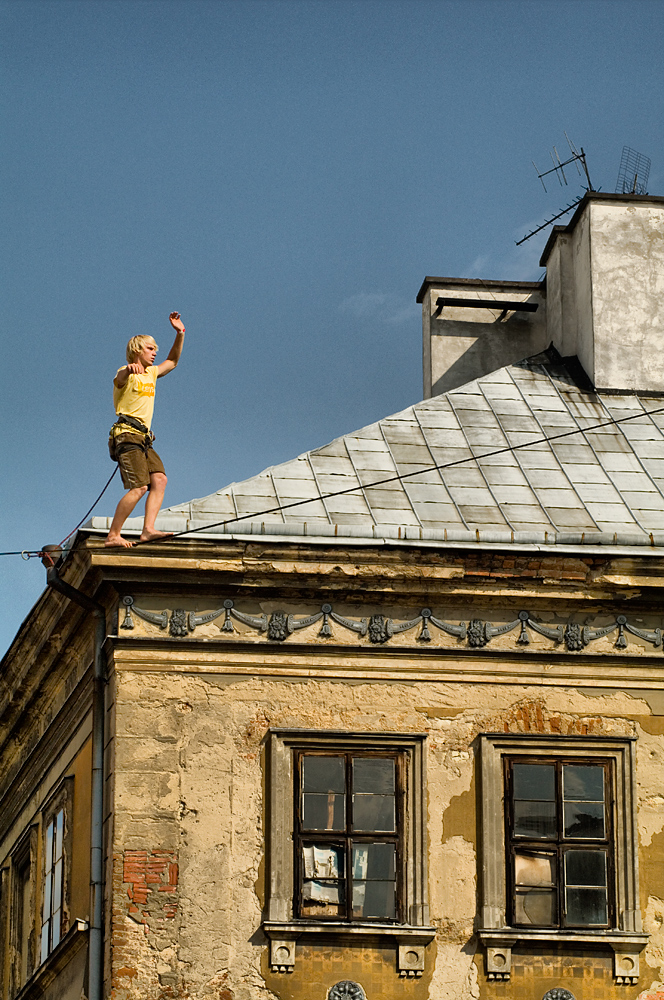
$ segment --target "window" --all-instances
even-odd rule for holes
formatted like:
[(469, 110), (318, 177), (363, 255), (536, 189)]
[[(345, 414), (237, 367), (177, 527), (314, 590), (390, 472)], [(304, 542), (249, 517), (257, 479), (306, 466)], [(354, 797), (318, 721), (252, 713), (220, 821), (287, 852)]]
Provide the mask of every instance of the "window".
[(612, 879), (612, 841), (610, 825), (611, 762), (598, 761), (591, 764), (560, 760), (540, 761), (505, 758), (508, 810), (508, 856), (510, 879), (510, 923), (521, 926), (558, 927), (609, 927), (613, 908)]
[(403, 825), (400, 808), (402, 797), (401, 758), (397, 755), (300, 753), (298, 759), (297, 859), (299, 871), (298, 916), (329, 919), (396, 921), (400, 916), (400, 887), (397, 881), (398, 859), (400, 852), (399, 832)]
[(269, 765), (268, 800), (268, 883), (267, 918), (262, 925), (271, 943), (272, 971), (292, 971), (295, 959), (295, 941), (304, 935), (310, 940), (321, 934), (391, 936), (397, 942), (398, 970), (404, 976), (420, 976), (424, 968), (424, 950), (436, 932), (429, 926), (426, 881), (426, 824), (424, 733), (415, 735), (272, 730), (266, 756)]
[(35, 872), (37, 840), (37, 827), (32, 827), (23, 838), (12, 855), (10, 868), (12, 889), (11, 896), (11, 930), (12, 956), (10, 978), (10, 991), (12, 995), (22, 987), (32, 973), (34, 964), (34, 937), (35, 921), (34, 898)]
[(642, 932), (638, 896), (637, 844), (635, 830), (635, 742), (632, 738), (568, 737), (499, 734), (480, 736), (482, 876), (480, 886), (481, 909), (479, 935), (487, 950), (487, 974), (490, 979), (509, 979), (512, 945), (523, 940), (608, 944), (615, 950), (614, 971), (618, 982), (637, 982), (639, 953), (648, 939)]
[(68, 901), (69, 869), (71, 858), (71, 837), (70, 822), (73, 779), (68, 778), (43, 812), (43, 874), (41, 908), (41, 926), (39, 944), (39, 964), (43, 963), (57, 946), (68, 929), (69, 923)]
[(60, 808), (47, 824), (45, 833), (44, 876), (40, 961), (43, 963), (48, 955), (59, 942), (61, 937), (63, 920), (64, 856), (64, 808)]

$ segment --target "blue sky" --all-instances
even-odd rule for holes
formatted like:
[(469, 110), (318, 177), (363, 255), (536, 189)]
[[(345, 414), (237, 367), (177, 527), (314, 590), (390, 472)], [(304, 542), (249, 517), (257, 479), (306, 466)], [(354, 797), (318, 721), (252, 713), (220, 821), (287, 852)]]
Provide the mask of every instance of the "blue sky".
[[(658, 0), (359, 0), (3, 0), (0, 4), (0, 201), (3, 328), (0, 550), (33, 549), (67, 535), (113, 471), (105, 445), (112, 416), (111, 381), (130, 335), (155, 335), (164, 359), (172, 342), (168, 313), (179, 309), (188, 331), (178, 371), (160, 381), (153, 427), (169, 476), (166, 505), (205, 495), (421, 399), (421, 319), (414, 299), (425, 274), (536, 280), (545, 234), (517, 249), (514, 241), (581, 192), (580, 182), (543, 192), (530, 161), (545, 168), (551, 147), (565, 148), (564, 130), (586, 151), (594, 187), (614, 191), (623, 144), (652, 157), (649, 192), (664, 194), (664, 5)], [(40, 562), (4, 556), (0, 563), (0, 651), (5, 649), (45, 584)], [(95, 513), (111, 514), (122, 490), (115, 480)]]

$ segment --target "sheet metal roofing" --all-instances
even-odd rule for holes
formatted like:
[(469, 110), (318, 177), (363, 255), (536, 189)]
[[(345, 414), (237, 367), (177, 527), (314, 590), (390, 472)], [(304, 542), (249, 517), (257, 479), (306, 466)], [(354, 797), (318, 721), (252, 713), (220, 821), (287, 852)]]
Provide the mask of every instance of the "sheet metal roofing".
[[(157, 523), (163, 530), (209, 529), (210, 534), (271, 535), (399, 540), (414, 542), (539, 542), (546, 544), (664, 545), (664, 411), (664, 397), (597, 393), (574, 378), (575, 366), (548, 352), (494, 372), (444, 394), (422, 402), (208, 496), (164, 510)], [(94, 518), (89, 527), (106, 528), (108, 519)], [(131, 518), (126, 528), (141, 529), (142, 518)], [(224, 526), (216, 522), (252, 515)]]

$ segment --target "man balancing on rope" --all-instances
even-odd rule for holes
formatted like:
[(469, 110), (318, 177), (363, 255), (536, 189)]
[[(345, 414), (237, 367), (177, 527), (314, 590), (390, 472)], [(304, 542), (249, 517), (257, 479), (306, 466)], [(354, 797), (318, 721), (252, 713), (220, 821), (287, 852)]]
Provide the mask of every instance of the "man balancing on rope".
[(168, 534), (155, 529), (154, 524), (163, 500), (167, 481), (162, 461), (152, 447), (154, 436), (150, 430), (154, 406), (156, 380), (172, 371), (177, 366), (183, 348), (185, 329), (178, 312), (172, 312), (169, 319), (176, 332), (175, 340), (166, 360), (159, 365), (154, 364), (158, 348), (153, 338), (147, 335), (133, 337), (128, 343), (126, 353), (128, 364), (118, 370), (113, 381), (113, 398), (117, 419), (110, 430), (109, 449), (112, 460), (118, 462), (124, 487), (128, 490), (118, 504), (104, 545), (130, 547), (134, 544), (122, 537), (121, 531), (125, 521), (141, 498), (147, 491), (144, 525), (139, 541), (149, 541), (164, 537)]

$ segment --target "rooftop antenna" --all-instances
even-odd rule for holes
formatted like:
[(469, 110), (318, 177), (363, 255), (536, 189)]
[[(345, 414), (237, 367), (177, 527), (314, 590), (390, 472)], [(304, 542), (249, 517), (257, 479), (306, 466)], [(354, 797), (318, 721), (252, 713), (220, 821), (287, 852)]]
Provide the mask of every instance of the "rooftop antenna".
[(622, 152), (619, 171), (615, 192), (621, 194), (633, 194), (646, 195), (651, 162), (649, 158), (629, 147), (624, 145)]
[[(550, 154), (553, 166), (545, 171), (540, 172), (533, 160), (533, 165), (546, 193), (547, 190), (543, 179), (552, 174), (556, 176), (561, 187), (569, 185), (564, 168), (574, 165), (580, 178), (585, 176), (585, 192), (594, 190), (590, 177), (585, 153), (583, 146), (579, 150), (564, 132), (571, 155), (562, 162), (555, 146)], [(561, 211), (527, 234), (520, 241), (515, 241), (517, 246), (529, 239), (572, 210), (581, 202), (583, 195), (574, 200)]]

